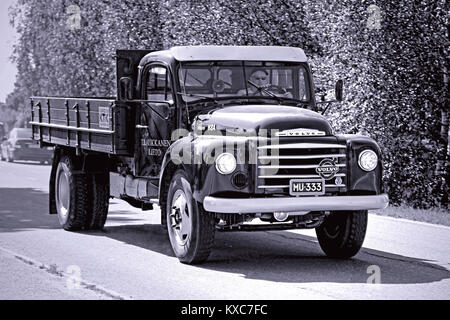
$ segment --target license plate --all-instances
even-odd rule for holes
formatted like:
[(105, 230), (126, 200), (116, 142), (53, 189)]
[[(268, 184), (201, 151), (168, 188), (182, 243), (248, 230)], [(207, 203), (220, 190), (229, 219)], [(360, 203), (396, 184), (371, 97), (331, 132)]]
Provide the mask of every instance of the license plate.
[(28, 144), (28, 147), (31, 148), (39, 148), (41, 147), (37, 144)]
[(291, 179), (290, 182), (290, 186), (289, 191), (291, 196), (304, 195), (323, 195), (325, 192), (325, 181), (322, 179)]

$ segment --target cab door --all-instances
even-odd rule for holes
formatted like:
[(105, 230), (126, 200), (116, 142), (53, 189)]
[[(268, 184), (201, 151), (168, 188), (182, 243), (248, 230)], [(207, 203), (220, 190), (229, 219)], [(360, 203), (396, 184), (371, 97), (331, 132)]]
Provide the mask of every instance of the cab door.
[(159, 178), (159, 175), (164, 155), (171, 143), (171, 134), (175, 127), (176, 119), (174, 104), (174, 94), (172, 90), (172, 78), (169, 70), (166, 66), (158, 64), (151, 64), (144, 69), (143, 74), (142, 89), (141, 87), (142, 97), (137, 115), (136, 127), (139, 139), (137, 142), (136, 158), (136, 167), (138, 175), (142, 177)]

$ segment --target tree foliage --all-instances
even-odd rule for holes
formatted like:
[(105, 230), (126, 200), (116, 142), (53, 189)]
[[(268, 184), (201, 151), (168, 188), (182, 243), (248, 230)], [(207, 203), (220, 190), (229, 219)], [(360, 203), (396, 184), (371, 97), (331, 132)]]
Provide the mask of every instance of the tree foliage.
[[(449, 63), (448, 44), (448, 3), (444, 0), (331, 1), (293, 0), (207, 0), (201, 1), (161, 0), (125, 0), (121, 1), (57, 0), (48, 1), (32, 0), (19, 0), (12, 11), (11, 20), (20, 37), (13, 54), (18, 70), (15, 88), (6, 104), (9, 108), (23, 114), (25, 120), (29, 96), (34, 95), (110, 96), (115, 94), (115, 77), (114, 54), (116, 49), (161, 49), (176, 45), (217, 44), (238, 45), (281, 45), (302, 47), (309, 57), (314, 73), (317, 90), (324, 92), (329, 90), (337, 79), (343, 79), (345, 86), (345, 102), (332, 107), (328, 113), (336, 132), (363, 133), (376, 139), (382, 148), (385, 166), (384, 181), (392, 202), (396, 204), (405, 203), (420, 207), (448, 205), (449, 164), (448, 157), (448, 69)], [(80, 21), (76, 17), (70, 6), (78, 6)]]

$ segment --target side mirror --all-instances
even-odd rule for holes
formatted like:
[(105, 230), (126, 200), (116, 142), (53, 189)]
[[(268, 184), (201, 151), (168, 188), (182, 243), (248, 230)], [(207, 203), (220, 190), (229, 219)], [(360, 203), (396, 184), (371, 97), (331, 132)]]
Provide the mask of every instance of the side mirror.
[(121, 77), (119, 81), (119, 86), (118, 99), (121, 100), (132, 100), (133, 96), (133, 82), (132, 78), (128, 77)]
[(343, 99), (343, 79), (342, 81), (341, 79), (337, 81), (335, 87), (335, 96), (337, 101), (342, 101)]

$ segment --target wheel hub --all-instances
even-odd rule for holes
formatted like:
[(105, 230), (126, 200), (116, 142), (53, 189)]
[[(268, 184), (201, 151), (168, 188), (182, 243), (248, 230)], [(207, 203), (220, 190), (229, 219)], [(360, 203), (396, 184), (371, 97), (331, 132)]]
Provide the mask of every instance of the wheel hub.
[(337, 217), (330, 217), (328, 221), (326, 221), (324, 226), (324, 230), (328, 237), (333, 239), (338, 237), (340, 233), (341, 230), (339, 221)]
[(176, 240), (179, 245), (182, 246), (187, 242), (190, 237), (191, 233), (191, 227), (190, 214), (188, 205), (185, 194), (182, 190), (177, 190), (174, 195), (171, 208), (170, 219), (170, 225), (173, 232)]
[(60, 170), (58, 175), (56, 183), (57, 183), (56, 198), (56, 204), (58, 213), (63, 223), (67, 220), (70, 202), (70, 188), (67, 175), (64, 170)]

